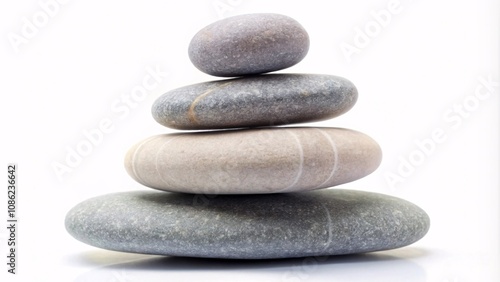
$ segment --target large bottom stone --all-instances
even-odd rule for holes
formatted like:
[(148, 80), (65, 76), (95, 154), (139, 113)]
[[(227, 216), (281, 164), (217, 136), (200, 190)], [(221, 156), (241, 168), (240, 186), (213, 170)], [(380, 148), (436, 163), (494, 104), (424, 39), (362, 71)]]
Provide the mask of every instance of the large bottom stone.
[(179, 256), (240, 259), (262, 259), (350, 254), (393, 249), (411, 244), (423, 237), (429, 229), (429, 218), (423, 210), (411, 203), (394, 197), (368, 192), (334, 189), (302, 193), (261, 195), (222, 195), (211, 197), (200, 195), (147, 191), (129, 192), (105, 195), (84, 201), (72, 209), (66, 217), (66, 230), (79, 241), (101, 248), (127, 252)]

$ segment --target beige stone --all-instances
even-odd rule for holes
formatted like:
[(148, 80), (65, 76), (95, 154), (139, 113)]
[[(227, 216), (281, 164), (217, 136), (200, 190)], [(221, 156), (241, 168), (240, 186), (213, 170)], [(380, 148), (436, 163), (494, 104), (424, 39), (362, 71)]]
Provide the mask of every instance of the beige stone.
[(138, 182), (149, 187), (167, 191), (206, 194), (237, 194), (282, 193), (312, 190), (329, 187), (353, 181), (368, 175), (379, 166), (382, 154), (379, 145), (369, 136), (353, 130), (338, 128), (314, 128), (284, 127), (282, 128), (267, 128), (158, 135), (145, 140), (132, 147), (126, 155), (125, 164), (128, 173)]

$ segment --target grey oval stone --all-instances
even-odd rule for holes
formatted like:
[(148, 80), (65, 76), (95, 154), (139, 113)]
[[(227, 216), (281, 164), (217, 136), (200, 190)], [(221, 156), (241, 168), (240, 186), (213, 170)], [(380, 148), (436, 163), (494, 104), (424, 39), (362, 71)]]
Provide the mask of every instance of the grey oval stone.
[(228, 195), (208, 198), (202, 195), (145, 191), (120, 193), (101, 196), (84, 201), (69, 211), (65, 221), (67, 231), (78, 240), (97, 247), (117, 251), (174, 256), (243, 259), (264, 259), (348, 254), (385, 250), (402, 247), (413, 243), (423, 237), (429, 229), (430, 221), (426, 213), (414, 204), (391, 196), (367, 192), (335, 189), (303, 193), (260, 195)]
[(152, 114), (155, 120), (161, 124), (171, 128), (188, 130), (205, 129), (217, 129), (245, 127), (268, 126), (325, 120), (341, 115), (353, 107), (357, 99), (357, 90), (353, 83), (344, 78), (330, 75), (300, 74), (272, 74), (252, 77), (206, 82), (187, 86), (172, 90), (159, 97), (152, 106)]
[(208, 25), (197, 33), (190, 42), (188, 53), (191, 61), (201, 71), (211, 75), (226, 77), (265, 73), (290, 67), (301, 61), (307, 54), (309, 47), (309, 36), (303, 27), (296, 21), (288, 16), (262, 13), (241, 15), (227, 18)]
[(236, 194), (281, 193), (319, 189), (354, 181), (371, 173), (380, 165), (382, 153), (379, 145), (370, 137), (362, 133), (347, 129), (335, 128), (286, 128), (268, 128), (157, 135), (138, 143), (129, 150), (125, 158), (125, 166), (129, 175), (139, 183), (152, 188), (174, 192), (213, 194)]

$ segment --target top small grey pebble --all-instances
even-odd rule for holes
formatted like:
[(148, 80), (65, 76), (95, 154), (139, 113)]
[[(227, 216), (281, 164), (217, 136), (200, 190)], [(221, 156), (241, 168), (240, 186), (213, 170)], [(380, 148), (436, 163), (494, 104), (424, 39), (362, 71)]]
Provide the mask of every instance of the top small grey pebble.
[(290, 67), (301, 61), (307, 54), (309, 47), (309, 37), (305, 29), (295, 20), (287, 16), (277, 14), (260, 13), (235, 16), (212, 23), (199, 31), (192, 39), (189, 46), (189, 57), (193, 64), (201, 71), (211, 75), (223, 77), (232, 77), (257, 74), (275, 71)]

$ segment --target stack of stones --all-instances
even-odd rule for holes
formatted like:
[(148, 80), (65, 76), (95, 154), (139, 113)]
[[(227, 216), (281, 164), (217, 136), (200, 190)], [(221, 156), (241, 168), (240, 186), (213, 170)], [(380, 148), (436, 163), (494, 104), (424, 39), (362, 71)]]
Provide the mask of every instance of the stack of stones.
[(359, 253), (397, 248), (413, 243), (425, 235), (429, 227), (429, 218), (422, 209), (404, 200), (381, 194), (343, 189), (321, 189), (357, 180), (373, 172), (381, 162), (381, 150), (377, 143), (367, 135), (350, 129), (318, 127), (275, 127), (280, 125), (329, 119), (347, 112), (357, 101), (357, 90), (350, 81), (337, 76), (312, 74), (262, 74), (287, 68), (296, 64), (304, 58), (309, 48), (309, 35), (298, 22), (286, 16), (274, 14), (250, 14), (225, 19), (207, 26), (195, 35), (189, 46), (189, 57), (197, 68), (210, 75), (237, 78), (200, 83), (173, 90), (158, 98), (152, 109), (155, 120), (167, 127), (184, 130), (213, 130), (199, 132), (167, 134), (151, 137), (132, 147), (125, 158), (126, 171), (139, 183), (161, 191), (145, 191), (118, 193), (90, 199), (78, 205), (69, 212), (66, 221), (67, 230), (76, 238), (88, 244), (107, 249), (138, 253), (200, 257), (250, 259), (299, 257)]

